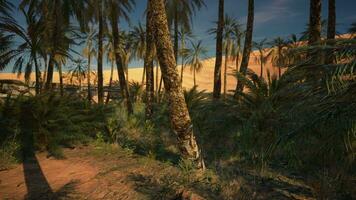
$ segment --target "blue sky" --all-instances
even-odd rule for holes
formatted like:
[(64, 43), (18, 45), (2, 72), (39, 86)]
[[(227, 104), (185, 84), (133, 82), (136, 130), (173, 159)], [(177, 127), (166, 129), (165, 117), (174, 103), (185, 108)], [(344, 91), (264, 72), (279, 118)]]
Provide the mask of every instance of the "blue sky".
[[(303, 31), (308, 21), (309, 9), (309, 0), (255, 0), (255, 13), (254, 36), (254, 40), (260, 40), (266, 38), (271, 39), (278, 36), (286, 37), (293, 33), (297, 34)], [(214, 36), (207, 34), (207, 30), (214, 26), (213, 22), (217, 20), (218, 0), (205, 0), (207, 7), (197, 12), (193, 20), (193, 32), (197, 40), (202, 40), (204, 45), (208, 48), (209, 51), (208, 56), (214, 56), (215, 46)], [(352, 22), (356, 22), (356, 0), (336, 0), (337, 16), (337, 30), (340, 34), (346, 32)], [(238, 20), (242, 24), (246, 24), (247, 8), (247, 0), (225, 0), (225, 12)], [(130, 24), (145, 23), (144, 9), (146, 8), (147, 0), (136, 0), (136, 6), (134, 10), (130, 15)], [(323, 19), (327, 19), (327, 0), (323, 0)], [(130, 63), (130, 67), (142, 66), (142, 61), (134, 61)], [(122, 27), (126, 30), (129, 30), (129, 26), (127, 22), (121, 22)], [(15, 17), (22, 21), (22, 17), (17, 13)], [(20, 0), (14, 0), (15, 5)], [(108, 64), (104, 67), (108, 69)]]

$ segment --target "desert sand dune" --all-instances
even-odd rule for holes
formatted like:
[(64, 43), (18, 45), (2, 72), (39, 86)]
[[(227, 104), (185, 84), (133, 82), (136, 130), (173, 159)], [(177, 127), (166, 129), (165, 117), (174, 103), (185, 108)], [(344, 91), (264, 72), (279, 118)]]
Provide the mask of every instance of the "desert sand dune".
[[(210, 58), (203, 61), (203, 68), (200, 72), (196, 73), (196, 80), (199, 90), (205, 90), (211, 92), (213, 88), (213, 79), (215, 62), (215, 58)], [(228, 61), (227, 80), (227, 91), (235, 89), (236, 85), (236, 78), (232, 75), (236, 68), (235, 61)], [(183, 87), (187, 89), (192, 88), (194, 84), (193, 79), (193, 73), (190, 68), (190, 66), (186, 66), (185, 71), (184, 69)], [(129, 80), (142, 83), (142, 78), (143, 68), (130, 68), (128, 74)], [(256, 62), (255, 57), (256, 54), (252, 54), (250, 61), (249, 68), (258, 74), (260, 74), (260, 65)], [(23, 75), (19, 76), (13, 73), (0, 73), (0, 79), (7, 79), (24, 80)], [(267, 63), (265, 67), (264, 74), (265, 76), (268, 69), (272, 74), (278, 74), (278, 68), (272, 67), (271, 63)], [(104, 84), (109, 84), (110, 76), (110, 70), (104, 70)], [(55, 72), (53, 82), (58, 83), (59, 81), (59, 77), (58, 72)], [(113, 80), (118, 80), (118, 75), (116, 70), (114, 69)], [(224, 65), (222, 67), (222, 92), (223, 89)], [(35, 81), (34, 72), (31, 77), (31, 81)], [(178, 69), (179, 75), (181, 70), (181, 66), (179, 64)], [(86, 85), (86, 80), (84, 80), (82, 85)], [(159, 71), (159, 80), (161, 75)], [(65, 79), (65, 83), (66, 82), (70, 81)], [(224, 57), (223, 59), (223, 65), (224, 63)], [(92, 83), (95, 81), (93, 79)], [(153, 70), (156, 72), (156, 69)], [(156, 74), (154, 77), (156, 78)]]

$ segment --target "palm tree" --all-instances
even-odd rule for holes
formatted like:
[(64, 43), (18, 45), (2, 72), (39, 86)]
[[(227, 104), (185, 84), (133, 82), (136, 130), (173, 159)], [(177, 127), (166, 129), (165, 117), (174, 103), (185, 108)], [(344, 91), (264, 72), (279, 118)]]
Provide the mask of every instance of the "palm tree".
[(195, 13), (197, 9), (198, 10), (202, 8), (201, 7), (205, 6), (204, 0), (166, 0), (165, 3), (166, 3), (166, 7), (169, 26), (173, 29), (174, 45), (174, 52), (176, 60), (176, 62), (178, 61), (179, 47), (178, 48), (179, 42), (179, 28), (182, 27), (186, 28), (184, 29), (190, 30), (191, 26), (192, 17)]
[(196, 81), (196, 73), (200, 71), (203, 67), (202, 59), (206, 58), (207, 49), (202, 45), (202, 41), (199, 41), (196, 43), (191, 42), (191, 44), (192, 48), (190, 49), (189, 50), (187, 58), (187, 63), (190, 67), (190, 68), (193, 73), (194, 87), (196, 87), (197, 86)]
[(186, 62), (185, 63), (186, 58), (188, 55), (189, 51), (186, 47), (186, 40), (191, 41), (192, 41), (193, 36), (194, 37), (191, 31), (186, 29), (187, 28), (181, 27), (180, 31), (179, 32), (179, 37), (181, 42), (181, 46), (179, 52), (180, 57), (181, 55), (181, 84), (183, 84), (183, 75)]
[[(43, 51), (43, 41), (41, 36), (43, 28), (43, 26), (36, 18), (33, 12), (30, 11), (26, 12), (22, 10), (26, 20), (26, 27), (22, 27), (18, 22), (12, 19), (7, 18), (5, 22), (0, 22), (0, 32), (7, 32), (12, 35), (3, 36), (2, 38), (6, 38), (15, 36), (19, 41), (21, 41), (19, 45), (13, 49), (8, 45), (9, 49), (3, 49), (0, 53), (1, 53), (0, 60), (0, 69), (2, 69), (8, 65), (10, 61), (14, 61), (13, 72), (17, 72), (19, 76), (23, 70), (25, 71), (25, 79), (27, 83), (30, 79), (30, 76), (33, 70), (33, 65), (35, 68), (35, 72), (36, 82), (35, 86), (36, 90), (36, 94), (40, 94), (40, 67), (38, 61), (38, 57)], [(1, 42), (3, 44), (7, 44), (6, 40)], [(22, 68), (25, 64), (25, 69)]]
[(83, 16), (84, 16), (85, 0), (68, 1), (66, 0), (55, 0), (51, 1), (45, 0), (22, 0), (19, 8), (25, 8), (25, 6), (28, 6), (31, 12), (36, 12), (40, 16), (40, 20), (44, 23), (44, 28), (46, 33), (45, 36), (46, 43), (48, 46), (47, 48), (49, 56), (49, 60), (47, 74), (47, 79), (45, 88), (50, 89), (52, 82), (55, 63), (54, 57), (58, 54), (64, 54), (68, 50), (64, 48), (63, 49), (61, 40), (63, 39), (66, 32), (64, 32), (70, 24), (71, 19), (77, 19), (80, 25), (82, 26), (84, 21)]
[(11, 18), (11, 14), (9, 14), (13, 11), (14, 5), (12, 3), (7, 0), (0, 0), (0, 16), (8, 18)]
[(224, 21), (224, 27), (223, 40), (224, 38), (223, 46), (225, 55), (224, 72), (224, 91), (223, 95), (225, 99), (226, 98), (227, 88), (227, 67), (229, 58), (232, 53), (233, 43), (232, 37), (236, 24), (236, 20), (226, 15)]
[(320, 42), (321, 40), (321, 0), (310, 0), (310, 8), (309, 27), (309, 35), (308, 44), (311, 45), (315, 45), (315, 44)]
[(154, 91), (154, 73), (153, 69), (154, 61), (155, 37), (154, 39), (153, 13), (149, 3), (148, 1), (147, 6), (146, 28), (146, 35), (145, 39), (146, 48), (144, 62), (144, 69), (146, 69), (146, 106), (145, 115), (148, 120), (152, 118), (153, 111)]
[(152, 21), (154, 29), (154, 38), (160, 38), (155, 41), (157, 53), (159, 60), (169, 103), (170, 119), (173, 131), (176, 135), (178, 139), (178, 146), (184, 158), (191, 160), (199, 170), (205, 168), (201, 152), (198, 146), (194, 135), (192, 121), (191, 121), (187, 106), (185, 102), (183, 91), (179, 79), (179, 75), (176, 66), (173, 47), (171, 41), (165, 8), (164, 0), (149, 0), (149, 9), (153, 12)]
[[(327, 33), (328, 45), (334, 45), (334, 41), (336, 33), (336, 9), (335, 0), (329, 0), (328, 3), (328, 20)], [(327, 55), (326, 56), (326, 63), (333, 63), (334, 57), (332, 52), (326, 54), (329, 54)]]
[(267, 39), (264, 39), (259, 42), (253, 42), (253, 46), (258, 50), (258, 55), (256, 57), (256, 61), (260, 63), (260, 75), (261, 79), (263, 77), (263, 73), (264, 65), (265, 65), (272, 54), (273, 51), (266, 49), (266, 43)]
[(272, 64), (277, 67), (278, 67), (278, 72), (279, 78), (280, 78), (282, 74), (281, 72), (281, 68), (286, 65), (286, 59), (287, 61), (286, 52), (286, 48), (288, 44), (283, 38), (279, 37), (276, 37), (271, 43), (272, 47), (273, 45), (272, 52)]
[(128, 17), (127, 13), (131, 11), (134, 4), (133, 0), (115, 1), (117, 0), (109, 0), (109, 3), (108, 8), (110, 8), (108, 12), (109, 18), (109, 20), (111, 24), (112, 33), (114, 42), (115, 55), (118, 74), (121, 90), (121, 94), (126, 101), (126, 104), (128, 112), (130, 115), (133, 111), (132, 104), (130, 99), (128, 87), (127, 82), (125, 76), (124, 66), (122, 58), (120, 54), (120, 50), (119, 31), (118, 22), (121, 17), (122, 17), (128, 21)]
[[(131, 45), (133, 50), (133, 56), (138, 59), (143, 59), (145, 58), (146, 48), (146, 31), (145, 29), (140, 22), (139, 22), (137, 26), (134, 26), (132, 30), (130, 32)], [(143, 69), (142, 80), (142, 84), (143, 86), (144, 82), (146, 74), (146, 70), (145, 65)]]
[(109, 91), (108, 91), (106, 100), (105, 104), (108, 104), (110, 100), (111, 96), (111, 92), (110, 91), (112, 87), (113, 83), (114, 63), (115, 65), (115, 51), (113, 43), (113, 38), (111, 34), (108, 34), (108, 41), (106, 45), (105, 46), (106, 52), (106, 56), (108, 61), (111, 65), (109, 84)]
[[(245, 75), (247, 71), (248, 66), (252, 47), (253, 27), (254, 21), (254, 0), (249, 0), (248, 3), (248, 13), (247, 24), (245, 41), (243, 53), (240, 70), (239, 70), (241, 74)], [(238, 93), (243, 91), (244, 85), (243, 83), (238, 81), (236, 88), (235, 95), (234, 95), (236, 98)]]
[(92, 97), (91, 92), (91, 61), (93, 56), (97, 55), (97, 53), (94, 45), (96, 37), (97, 37), (97, 33), (92, 27), (90, 28), (85, 41), (85, 46), (83, 50), (83, 53), (85, 57), (86, 57), (88, 61), (87, 72), (87, 86), (88, 92), (87, 97), (88, 101), (91, 101)]
[(221, 94), (221, 69), (222, 65), (223, 45), (223, 40), (224, 20), (224, 0), (219, 0), (219, 6), (217, 27), (216, 35), (217, 33), (216, 40), (216, 58), (214, 72), (214, 79), (213, 98), (215, 99), (219, 99)]
[(71, 76), (70, 80), (71, 80), (72, 83), (73, 78), (77, 79), (79, 84), (79, 89), (81, 92), (82, 81), (86, 78), (87, 70), (84, 60), (79, 58), (79, 59), (74, 60), (74, 64), (72, 68), (71, 68), (69, 72)]
[(236, 62), (236, 71), (240, 70), (239, 69), (239, 64), (241, 52), (241, 43), (243, 38), (245, 34), (245, 32), (246, 31), (242, 30), (242, 26), (236, 20), (236, 25), (234, 26), (233, 35), (235, 42), (233, 46), (233, 50), (234, 58)]

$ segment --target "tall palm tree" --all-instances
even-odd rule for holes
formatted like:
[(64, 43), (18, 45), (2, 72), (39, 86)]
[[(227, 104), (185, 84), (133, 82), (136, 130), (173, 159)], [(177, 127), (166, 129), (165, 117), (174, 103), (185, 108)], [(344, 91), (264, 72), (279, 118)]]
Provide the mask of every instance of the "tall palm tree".
[(186, 41), (192, 41), (193, 36), (194, 37), (191, 31), (186, 29), (187, 28), (181, 27), (180, 31), (179, 32), (179, 36), (181, 43), (180, 49), (179, 50), (179, 54), (181, 58), (181, 84), (183, 84), (183, 78), (184, 70), (186, 62), (185, 63), (186, 58), (188, 55), (189, 51), (186, 47)]
[(92, 57), (95, 57), (97, 54), (96, 49), (94, 44), (97, 37), (97, 32), (92, 28), (94, 27), (90, 27), (90, 28), (85, 41), (85, 46), (83, 50), (83, 53), (85, 57), (86, 57), (88, 61), (87, 72), (87, 86), (88, 92), (87, 97), (88, 101), (90, 101), (92, 100), (91, 87), (91, 65)]
[(82, 27), (84, 20), (85, 0), (68, 1), (66, 0), (22, 0), (19, 8), (25, 8), (27, 5), (31, 11), (35, 12), (39, 15), (41, 20), (45, 25), (45, 38), (47, 41), (46, 43), (48, 46), (49, 61), (47, 73), (47, 79), (45, 88), (50, 89), (52, 83), (55, 64), (55, 60), (54, 59), (57, 54), (63, 54), (68, 50), (60, 46), (63, 44), (60, 42), (63, 38), (64, 32), (70, 24), (71, 20), (77, 19), (79, 23)]
[(321, 0), (310, 0), (310, 7), (309, 26), (309, 33), (308, 44), (310, 45), (314, 45), (319, 42), (321, 41)]
[(233, 33), (233, 37), (235, 41), (234, 45), (233, 46), (233, 52), (234, 58), (236, 62), (236, 71), (240, 70), (239, 69), (239, 64), (241, 52), (241, 49), (242, 45), (241, 45), (243, 37), (244, 37), (245, 33), (246, 32), (242, 29), (242, 25), (237, 21), (236, 20), (236, 25), (234, 27)]
[[(254, 0), (249, 0), (248, 3), (248, 11), (247, 26), (246, 31), (245, 42), (244, 46), (243, 55), (239, 72), (244, 75), (246, 74), (249, 62), (251, 50), (252, 48), (253, 26), (254, 26)], [(243, 91), (244, 85), (241, 81), (238, 81), (236, 88), (235, 95), (233, 96), (237, 97), (238, 93), (242, 92)]]
[[(333, 45), (336, 33), (336, 9), (335, 0), (329, 0), (328, 3), (328, 20), (327, 33), (328, 45)], [(333, 55), (332, 57), (333, 52), (329, 52), (331, 53), (326, 53), (330, 55), (326, 55), (326, 63), (333, 63), (334, 57)]]
[(206, 58), (207, 49), (202, 45), (202, 41), (199, 41), (196, 43), (191, 42), (191, 44), (192, 48), (190, 49), (189, 50), (187, 58), (187, 63), (190, 67), (190, 68), (193, 73), (194, 87), (196, 87), (197, 86), (196, 81), (196, 73), (200, 72), (200, 71), (203, 67), (202, 59)]
[[(23, 70), (25, 71), (25, 79), (27, 83), (30, 79), (30, 76), (33, 70), (33, 65), (35, 68), (35, 76), (36, 81), (35, 86), (36, 90), (36, 94), (40, 94), (40, 66), (38, 60), (39, 55), (43, 52), (43, 41), (41, 36), (43, 28), (43, 26), (36, 18), (33, 12), (30, 11), (26, 12), (22, 10), (26, 20), (26, 27), (22, 27), (18, 22), (12, 19), (7, 18), (5, 22), (0, 22), (0, 31), (9, 33), (11, 37), (14, 36), (20, 41), (19, 45), (13, 48), (13, 49), (9, 46), (10, 49), (5, 49), (1, 51), (0, 60), (0, 69), (2, 69), (8, 65), (10, 61), (14, 61), (13, 72), (17, 72), (19, 76)], [(25, 69), (22, 68), (25, 64)], [(4, 36), (5, 38), (10, 36)]]
[(110, 91), (112, 87), (113, 83), (114, 63), (115, 65), (115, 51), (113, 42), (113, 38), (111, 34), (108, 34), (108, 41), (106, 45), (105, 46), (106, 52), (106, 56), (107, 60), (111, 65), (110, 71), (109, 86), (109, 90), (107, 94), (107, 98), (106, 99), (105, 104), (108, 104), (110, 100), (111, 96), (111, 91)]
[(198, 10), (205, 6), (204, 0), (166, 0), (165, 3), (166, 3), (166, 7), (168, 20), (169, 25), (173, 31), (174, 43), (174, 52), (177, 63), (179, 51), (179, 27), (183, 27), (189, 31), (191, 27), (192, 17), (195, 13), (197, 9)]
[(152, 118), (153, 111), (154, 91), (154, 73), (153, 69), (154, 61), (154, 50), (155, 46), (154, 42), (155, 42), (154, 34), (153, 13), (151, 7), (150, 9), (150, 4), (148, 1), (147, 6), (146, 28), (146, 39), (145, 41), (146, 47), (144, 63), (144, 69), (146, 69), (146, 106), (145, 115), (148, 120)]
[(153, 13), (152, 21), (154, 29), (154, 37), (159, 39), (155, 40), (157, 51), (157, 56), (159, 60), (169, 103), (170, 119), (173, 132), (176, 133), (178, 140), (178, 145), (183, 157), (192, 161), (197, 168), (201, 169), (205, 168), (201, 152), (198, 146), (194, 135), (192, 122), (186, 105), (182, 88), (180, 84), (178, 72), (176, 68), (176, 64), (173, 47), (171, 41), (165, 8), (164, 0), (149, 0), (149, 8)]
[(214, 72), (214, 79), (213, 98), (215, 99), (219, 99), (221, 94), (221, 69), (222, 65), (223, 45), (223, 40), (224, 20), (224, 0), (219, 0), (218, 20), (217, 24), (216, 35), (217, 33), (216, 40), (216, 58)]
[(272, 54), (272, 64), (277, 67), (278, 67), (278, 72), (279, 78), (280, 78), (282, 74), (280, 69), (286, 65), (287, 58), (288, 58), (286, 54), (286, 48), (288, 44), (283, 38), (279, 37), (277, 37), (270, 43), (273, 47), (271, 52)]
[(223, 97), (226, 98), (227, 90), (227, 71), (228, 61), (230, 57), (231, 53), (232, 55), (233, 42), (232, 38), (233, 34), (236, 24), (236, 20), (227, 15), (226, 15), (224, 19), (224, 25), (223, 42), (223, 46), (225, 55), (224, 72), (224, 83), (223, 87), (224, 87)]
[(127, 109), (129, 114), (133, 113), (132, 102), (131, 104), (127, 82), (125, 76), (123, 61), (119, 51), (120, 47), (119, 34), (119, 28), (118, 23), (120, 18), (124, 18), (124, 19), (128, 20), (128, 16), (127, 13), (131, 11), (133, 6), (134, 6), (134, 1), (132, 0), (124, 0), (120, 1), (114, 0), (109, 0), (109, 3), (108, 8), (110, 8), (108, 11), (109, 19), (111, 26), (114, 43), (115, 55), (118, 74), (120, 86), (121, 88), (121, 94), (125, 100), (126, 102)]
[(266, 49), (266, 43), (267, 39), (264, 39), (259, 42), (253, 42), (253, 46), (258, 50), (258, 55), (256, 57), (256, 61), (260, 63), (260, 78), (263, 78), (263, 73), (264, 67), (268, 60), (272, 54), (273, 51)]
[(82, 82), (85, 78), (87, 73), (87, 69), (84, 60), (79, 58), (79, 59), (74, 60), (74, 64), (72, 68), (71, 68), (69, 72), (71, 75), (71, 80), (72, 82), (73, 78), (77, 79), (79, 84), (79, 89), (81, 92)]

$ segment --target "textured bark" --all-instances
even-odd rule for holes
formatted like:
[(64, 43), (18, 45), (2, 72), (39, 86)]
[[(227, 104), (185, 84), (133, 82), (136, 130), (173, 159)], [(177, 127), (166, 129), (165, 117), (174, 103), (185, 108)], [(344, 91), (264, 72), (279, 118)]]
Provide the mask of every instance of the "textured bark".
[(146, 21), (146, 49), (144, 63), (144, 67), (146, 70), (146, 108), (145, 112), (146, 116), (146, 119), (149, 120), (152, 118), (153, 111), (154, 91), (154, 73), (153, 66), (154, 56), (153, 52), (154, 48), (154, 37), (153, 33), (154, 27), (153, 28), (152, 10), (150, 9), (150, 5), (148, 4), (147, 14)]
[(98, 14), (99, 12), (98, 19), (99, 23), (98, 42), (98, 56), (97, 60), (98, 64), (98, 100), (99, 104), (103, 104), (104, 100), (103, 81), (103, 39), (104, 35), (103, 18), (103, 10), (101, 1), (99, 1), (99, 7)]
[(92, 96), (91, 93), (91, 79), (90, 81), (91, 77), (91, 54), (89, 50), (88, 62), (87, 75), (87, 81), (88, 91), (87, 98), (90, 103), (92, 97), (90, 96)]
[[(246, 75), (247, 70), (249, 62), (251, 50), (252, 48), (253, 26), (254, 26), (254, 0), (249, 0), (248, 7), (248, 15), (246, 32), (244, 49), (243, 51), (243, 55), (239, 72), (243, 74), (244, 75)], [(237, 97), (238, 93), (243, 91), (244, 86), (242, 82), (238, 80), (235, 93), (235, 98)]]
[(110, 77), (109, 84), (109, 89), (106, 100), (105, 104), (108, 104), (110, 100), (111, 96), (111, 94), (110, 90), (112, 89), (113, 76), (114, 68), (114, 64), (112, 60), (111, 65)]
[[(52, 14), (52, 20), (54, 21), (53, 25), (52, 29), (53, 27), (51, 38), (52, 36), (52, 44), (49, 61), (47, 74), (47, 78), (45, 86), (45, 89), (48, 90), (52, 87), (53, 76), (54, 68), (54, 58), (56, 53), (57, 41), (57, 40), (58, 24), (57, 20), (59, 16), (58, 10), (60, 9), (55, 9)], [(58, 4), (59, 4), (58, 0), (55, 0), (55, 4), (54, 7), (57, 8)]]
[(40, 72), (36, 56), (36, 54), (34, 55), (35, 71), (36, 84), (35, 87), (36, 95), (40, 94)]
[(185, 101), (179, 77), (178, 71), (175, 66), (174, 50), (173, 49), (169, 31), (166, 13), (165, 11), (164, 0), (149, 0), (150, 8), (153, 14), (152, 20), (154, 25), (154, 37), (158, 39), (155, 41), (158, 58), (160, 63), (163, 79), (169, 103), (170, 118), (172, 129), (177, 136), (178, 141), (178, 145), (183, 157), (192, 161), (198, 169), (204, 169), (204, 164), (200, 150), (198, 147), (193, 131), (193, 127)]
[(310, 8), (309, 31), (309, 38), (308, 43), (309, 45), (313, 45), (321, 41), (321, 0), (310, 0)]
[[(119, 80), (121, 94), (122, 96), (125, 100), (127, 108), (128, 114), (132, 114), (133, 113), (133, 109), (129, 93), (128, 86), (125, 76), (125, 72), (121, 55), (120, 56), (119, 45), (119, 30), (117, 17), (115, 15), (116, 11), (114, 10), (113, 10), (110, 22), (111, 22), (112, 32), (113, 36), (115, 53), (115, 57), (117, 68)], [(114, 6), (112, 9), (115, 9)]]
[(61, 63), (58, 63), (59, 76), (60, 84), (60, 95), (63, 96), (64, 94), (63, 80), (62, 65)]
[(174, 18), (174, 52), (176, 63), (176, 67), (178, 62), (178, 56), (179, 46), (178, 42), (179, 44), (178, 31), (179, 33), (178, 28), (178, 9), (177, 6), (175, 11)]
[(225, 52), (225, 56), (224, 71), (224, 91), (223, 96), (224, 100), (226, 98), (227, 88), (226, 89), (227, 83), (227, 70), (228, 60), (228, 56), (227, 51), (228, 53), (228, 47), (226, 46)]
[[(328, 24), (327, 33), (328, 45), (332, 46), (333, 45), (335, 44), (335, 41), (334, 41), (336, 33), (336, 9), (335, 0), (329, 0), (328, 5)], [(335, 58), (335, 57), (333, 54), (333, 52), (328, 52), (326, 56), (326, 63), (329, 64), (334, 62)]]
[(221, 73), (222, 61), (222, 57), (223, 51), (222, 53), (223, 45), (223, 39), (224, 19), (224, 0), (219, 0), (219, 12), (218, 23), (216, 41), (216, 57), (214, 73), (214, 82), (213, 95), (214, 99), (219, 99), (221, 94)]

